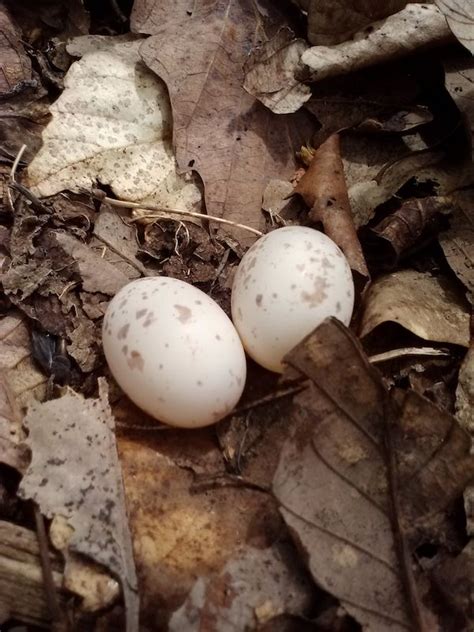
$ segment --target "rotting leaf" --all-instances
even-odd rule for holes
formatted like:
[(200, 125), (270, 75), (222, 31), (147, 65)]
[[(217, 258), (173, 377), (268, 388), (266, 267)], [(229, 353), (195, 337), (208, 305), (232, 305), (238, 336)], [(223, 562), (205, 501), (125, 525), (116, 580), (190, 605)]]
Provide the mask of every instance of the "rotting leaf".
[(458, 40), (474, 55), (474, 5), (471, 0), (434, 0), (437, 6), (444, 15), (450, 28)]
[(303, 197), (306, 204), (310, 207), (309, 218), (314, 223), (322, 223), (326, 233), (341, 249), (344, 253), (352, 270), (359, 275), (360, 289), (364, 288), (369, 279), (369, 275), (364, 256), (355, 228), (351, 210), (340, 152), (339, 136), (335, 134), (328, 139), (315, 151), (307, 171), (295, 188), (295, 192)]
[(387, 269), (395, 267), (401, 257), (417, 244), (424, 244), (435, 236), (442, 225), (442, 219), (451, 213), (453, 204), (451, 199), (443, 196), (433, 197), (418, 199), (411, 199), (404, 201), (401, 207), (386, 217), (375, 226), (367, 230), (368, 246), (370, 250), (370, 256), (373, 261)]
[(387, 322), (397, 323), (425, 340), (455, 344), (465, 347), (469, 347), (469, 315), (468, 304), (464, 297), (448, 278), (406, 269), (380, 277), (370, 287), (365, 298), (360, 327), (360, 337), (365, 337), (381, 324)]
[(71, 390), (58, 399), (31, 405), (25, 418), (25, 425), (29, 432), (27, 443), (32, 452), (32, 461), (22, 481), (19, 494), (23, 497), (34, 500), (39, 506), (43, 514), (50, 518), (59, 515), (64, 517), (73, 532), (70, 539), (70, 547), (72, 551), (86, 555), (107, 568), (120, 579), (127, 613), (127, 632), (138, 630), (138, 604), (137, 585), (119, 461), (117, 456), (114, 432), (114, 420), (109, 407), (105, 385), (101, 381), (99, 399), (85, 399)]
[(0, 82), (0, 95), (4, 98), (21, 91), (26, 86), (35, 84), (32, 81), (32, 71), (30, 59), (26, 54), (21, 41), (21, 32), (13, 21), (12, 17), (7, 8), (6, 4), (2, 2), (0, 9), (0, 31), (1, 35), (0, 46), (1, 65)]
[(166, 208), (173, 207), (190, 210), (201, 205), (201, 193), (194, 181), (177, 176), (171, 149), (171, 114), (165, 86), (140, 62), (138, 51), (141, 41), (127, 37), (91, 37), (77, 37), (69, 47), (71, 53), (83, 57), (71, 66), (65, 78), (65, 90), (51, 108), (53, 118), (43, 133), (43, 145), (28, 169), (29, 184), (36, 193), (44, 196), (51, 195), (66, 188), (76, 192), (94, 186), (97, 181), (109, 185), (118, 197), (131, 201), (156, 203)]
[(256, 624), (262, 624), (276, 616), (284, 613), (305, 615), (309, 613), (312, 602), (313, 591), (304, 571), (295, 561), (295, 552), (287, 545), (281, 544), (261, 550), (247, 546), (234, 557), (230, 559), (219, 573), (210, 579), (198, 578), (183, 605), (171, 616), (169, 627), (170, 632), (198, 632), (204, 628), (207, 632), (237, 632), (254, 629)]
[(350, 40), (334, 46), (313, 46), (303, 53), (302, 62), (308, 66), (312, 72), (312, 80), (318, 81), (327, 77), (344, 74), (373, 65), (402, 57), (418, 49), (447, 43), (452, 37), (443, 15), (434, 5), (411, 3), (402, 10), (381, 21), (375, 22), (367, 29), (358, 33)]
[(22, 429), (22, 416), (20, 408), (16, 400), (10, 385), (4, 372), (0, 370), (0, 461), (22, 472), (26, 469), (29, 458), (28, 452), (20, 442), (24, 437)]
[(343, 607), (370, 632), (400, 632), (412, 629), (437, 629), (434, 617), (420, 601), (416, 576), (410, 555), (414, 548), (433, 536), (435, 520), (460, 494), (474, 472), (474, 461), (470, 453), (470, 439), (453, 418), (414, 392), (388, 394), (380, 375), (369, 363), (355, 337), (337, 319), (328, 319), (285, 358), (291, 368), (309, 379), (308, 387), (296, 397), (293, 410), (294, 432), (284, 447), (273, 483), (273, 491), (280, 504), (280, 510), (295, 539), (303, 550), (315, 582), (339, 599)]
[(294, 39), (293, 33), (288, 29), (281, 29), (274, 37), (252, 53), (246, 65), (244, 88), (273, 112), (279, 114), (288, 114), (296, 111), (311, 98), (311, 89), (299, 80), (298, 73), (302, 73), (304, 67), (300, 60), (302, 53), (309, 47), (303, 39)]
[[(266, 0), (219, 0), (214, 3), (199, 0), (194, 4), (192, 14), (185, 19), (160, 24), (154, 18), (147, 21), (147, 28), (140, 27), (140, 31), (153, 34), (141, 46), (140, 53), (147, 66), (165, 81), (169, 91), (173, 113), (173, 142), (179, 168), (184, 171), (191, 168), (197, 171), (204, 182), (206, 207), (209, 214), (238, 222), (257, 229), (262, 226), (263, 218), (260, 211), (263, 191), (268, 179), (290, 177), (295, 169), (295, 151), (310, 138), (315, 127), (312, 118), (303, 111), (293, 115), (279, 116), (271, 113), (243, 89), (244, 68), (250, 49), (272, 36), (284, 23), (274, 3)], [(251, 235), (238, 236), (244, 247), (255, 240)]]
[(308, 38), (311, 44), (328, 46), (339, 43), (350, 38), (353, 34), (368, 26), (375, 21), (386, 17), (400, 10), (406, 5), (408, 0), (387, 0), (383, 2), (376, 0), (309, 0), (307, 4), (308, 24)]

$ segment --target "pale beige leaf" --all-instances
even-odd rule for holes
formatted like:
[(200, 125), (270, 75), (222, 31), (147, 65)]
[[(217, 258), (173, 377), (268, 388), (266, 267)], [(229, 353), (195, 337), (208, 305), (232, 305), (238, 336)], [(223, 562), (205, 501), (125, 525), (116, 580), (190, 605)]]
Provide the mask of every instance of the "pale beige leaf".
[(391, 322), (397, 323), (427, 341), (450, 343), (468, 347), (470, 338), (469, 327), (470, 316), (467, 302), (448, 279), (407, 269), (381, 277), (371, 287), (366, 296), (362, 315), (360, 331), (361, 338), (366, 336), (382, 323)]
[(405, 7), (407, 0), (367, 0), (309, 0), (308, 7), (308, 39), (312, 44), (328, 46), (339, 43), (350, 38), (355, 33), (361, 30), (373, 22), (389, 16)]
[(85, 399), (71, 390), (60, 398), (42, 403), (35, 403), (30, 407), (24, 422), (29, 432), (27, 441), (32, 453), (32, 461), (21, 483), (20, 496), (36, 501), (44, 515), (51, 518), (58, 514), (64, 517), (72, 532), (69, 545), (72, 551), (84, 554), (107, 568), (120, 579), (127, 611), (127, 632), (136, 631), (138, 624), (138, 597), (131, 539), (128, 527), (120, 465), (117, 454), (114, 431), (115, 422), (110, 410), (105, 389), (101, 386), (99, 399)]
[(301, 55), (309, 47), (303, 39), (294, 39), (292, 32), (287, 29), (281, 29), (276, 36), (254, 51), (246, 67), (246, 73), (244, 83), (245, 89), (273, 112), (279, 114), (287, 114), (297, 111), (311, 96), (311, 89), (298, 79), (298, 73), (303, 72), (304, 66), (301, 62)]
[(302, 62), (311, 68), (313, 81), (318, 81), (327, 77), (344, 74), (370, 66), (405, 56), (420, 48), (439, 45), (449, 40), (451, 35), (443, 15), (434, 5), (409, 4), (405, 9), (383, 20), (373, 23), (371, 28), (356, 34), (352, 39), (336, 46), (315, 46), (308, 49), (302, 56)]
[(171, 147), (171, 116), (166, 87), (140, 61), (138, 50), (142, 40), (95, 36), (75, 39), (71, 52), (83, 57), (71, 66), (65, 78), (65, 90), (51, 108), (53, 118), (43, 133), (43, 145), (28, 169), (29, 186), (39, 195), (48, 196), (65, 189), (76, 191), (93, 187), (98, 182), (110, 186), (118, 197), (130, 201), (140, 201), (189, 210), (200, 205), (201, 195), (195, 182), (177, 175)]
[(435, 0), (436, 5), (445, 16), (448, 24), (450, 28), (458, 40), (474, 55), (474, 2), (471, 0)]

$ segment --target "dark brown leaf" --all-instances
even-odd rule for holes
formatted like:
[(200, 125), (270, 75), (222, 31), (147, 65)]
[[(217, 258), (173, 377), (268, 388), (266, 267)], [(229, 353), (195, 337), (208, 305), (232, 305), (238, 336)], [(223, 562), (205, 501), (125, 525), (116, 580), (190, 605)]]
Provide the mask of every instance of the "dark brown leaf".
[(340, 152), (339, 137), (336, 133), (325, 141), (315, 152), (308, 169), (295, 188), (295, 193), (301, 195), (310, 209), (309, 217), (313, 223), (322, 223), (326, 233), (341, 249), (344, 253), (352, 270), (359, 276), (359, 289), (363, 289), (369, 280), (369, 275), (360, 243), (355, 228), (351, 210)]
[(371, 259), (382, 268), (392, 268), (396, 266), (400, 258), (416, 245), (423, 245), (434, 236), (441, 226), (443, 217), (451, 213), (453, 204), (449, 198), (443, 197), (430, 197), (421, 199), (412, 199), (405, 201), (399, 209), (384, 219), (367, 233)]
[[(281, 27), (282, 22), (273, 3), (264, 1), (257, 4), (250, 0), (219, 0), (213, 3), (200, 0), (194, 6), (192, 15), (182, 20), (163, 24), (151, 18), (146, 22), (153, 27), (139, 30), (154, 34), (144, 42), (140, 52), (145, 63), (166, 82), (169, 91), (173, 113), (173, 139), (178, 165), (183, 172), (194, 168), (204, 181), (206, 205), (209, 214), (220, 216), (257, 228), (262, 225), (261, 205), (263, 191), (268, 180), (273, 177), (290, 177), (295, 169), (295, 154), (301, 142), (308, 142), (314, 129), (314, 124), (304, 112), (279, 117), (268, 111), (243, 89), (244, 67), (250, 49), (263, 41), (276, 30), (271, 18)], [(248, 246), (255, 238), (238, 234), (243, 244)]]
[(433, 535), (435, 519), (460, 493), (474, 473), (474, 461), (470, 453), (470, 439), (450, 415), (439, 410), (430, 402), (411, 392), (404, 396), (391, 396), (384, 386), (380, 375), (368, 362), (354, 336), (336, 319), (327, 320), (287, 356), (286, 363), (310, 380), (308, 388), (296, 397), (294, 413), (295, 432), (284, 448), (274, 480), (274, 492), (281, 505), (281, 513), (304, 552), (310, 570), (316, 582), (337, 597), (346, 610), (367, 629), (379, 632), (436, 629), (433, 617), (421, 604), (409, 551), (423, 542), (425, 534)]
[(32, 76), (31, 62), (26, 54), (21, 41), (21, 32), (13, 20), (6, 6), (5, 1), (0, 4), (0, 31), (1, 35), (0, 46), (0, 56), (1, 60), (0, 69), (0, 95), (5, 97), (19, 91), (31, 82)]

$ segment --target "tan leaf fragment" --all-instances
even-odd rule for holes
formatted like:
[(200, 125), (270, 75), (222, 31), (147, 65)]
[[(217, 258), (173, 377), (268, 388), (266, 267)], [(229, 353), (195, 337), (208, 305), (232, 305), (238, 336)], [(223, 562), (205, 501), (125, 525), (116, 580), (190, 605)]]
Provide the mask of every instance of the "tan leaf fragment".
[(273, 483), (273, 490), (281, 506), (280, 511), (302, 551), (314, 581), (341, 601), (341, 605), (369, 632), (402, 632), (438, 629), (436, 619), (421, 602), (417, 568), (410, 553), (424, 541), (432, 539), (435, 517), (442, 515), (459, 496), (474, 472), (474, 460), (470, 454), (470, 439), (451, 416), (413, 391), (389, 393), (383, 384), (382, 377), (369, 363), (354, 335), (337, 320), (329, 318), (286, 357), (286, 363), (309, 381), (309, 387), (295, 398), (292, 420), (293, 434), (286, 442)]
[(64, 80), (65, 90), (51, 108), (52, 120), (43, 132), (43, 145), (28, 169), (29, 185), (36, 194), (48, 196), (65, 189), (77, 192), (95, 186), (97, 182), (109, 185), (117, 196), (128, 201), (140, 201), (191, 210), (200, 205), (201, 194), (195, 183), (177, 175), (171, 147), (171, 116), (166, 88), (140, 61), (138, 50), (142, 40), (128, 40), (121, 37), (94, 37), (76, 38), (71, 48), (72, 53), (82, 55), (82, 59), (72, 64)]
[(244, 548), (224, 566), (220, 573), (209, 579), (199, 578), (194, 585), (185, 602), (171, 617), (169, 627), (170, 632), (200, 632), (205, 626), (206, 632), (237, 632), (254, 629), (256, 621), (262, 623), (273, 617), (283, 613), (305, 614), (311, 604), (312, 590), (294, 559), (295, 552), (289, 547), (281, 544), (262, 550), (250, 547)]
[(469, 327), (470, 318), (466, 300), (447, 278), (407, 269), (381, 277), (375, 281), (369, 289), (365, 298), (360, 328), (360, 337), (365, 337), (381, 324), (387, 322), (395, 322), (427, 341), (450, 343), (468, 347), (470, 338)]
[[(184, 20), (167, 22), (153, 30), (153, 35), (143, 43), (140, 52), (147, 66), (165, 81), (169, 91), (173, 113), (173, 140), (178, 164), (181, 170), (195, 169), (204, 181), (206, 206), (209, 214), (231, 220), (259, 230), (262, 226), (261, 202), (264, 188), (269, 178), (290, 178), (296, 167), (295, 151), (311, 136), (315, 124), (305, 112), (284, 116), (273, 115), (243, 89), (244, 67), (249, 51), (260, 40), (272, 35), (272, 30), (266, 23), (276, 16), (283, 25), (274, 3), (263, 0), (256, 4), (253, 0), (218, 0), (214, 3), (198, 0), (194, 5), (192, 14)], [(249, 245), (256, 239), (253, 235), (237, 235), (242, 245)]]
[(474, 3), (470, 0), (435, 0), (436, 5), (446, 18), (448, 24), (453, 33), (460, 42), (474, 55)]
[(274, 113), (279, 114), (288, 114), (296, 111), (311, 98), (311, 88), (303, 84), (298, 78), (298, 73), (303, 72), (304, 66), (301, 62), (301, 55), (309, 47), (303, 39), (293, 39), (293, 33), (288, 29), (281, 29), (273, 38), (254, 51), (246, 65), (244, 88)]
[(116, 450), (114, 431), (114, 419), (111, 413), (105, 389), (101, 383), (99, 399), (85, 399), (73, 391), (69, 391), (58, 399), (31, 405), (25, 419), (25, 425), (29, 432), (27, 443), (32, 453), (32, 461), (21, 483), (19, 492), (21, 497), (34, 500), (39, 506), (42, 513), (51, 519), (58, 514), (64, 517), (73, 533), (70, 539), (71, 551), (84, 554), (110, 570), (121, 582), (127, 614), (127, 632), (136, 631), (138, 624), (138, 597), (131, 539), (128, 526), (120, 466)]
[(351, 40), (335, 46), (314, 46), (304, 52), (301, 59), (312, 71), (312, 80), (317, 81), (327, 77), (344, 74), (370, 66), (405, 56), (420, 48), (439, 45), (448, 41), (451, 35), (443, 15), (434, 5), (418, 4), (413, 3), (407, 5), (405, 9), (383, 20), (373, 23), (370, 28), (355, 35)]
[(330, 46), (342, 42), (375, 21), (386, 17), (402, 9), (407, 4), (407, 0), (386, 0), (382, 2), (378, 0), (309, 0), (307, 9), (308, 15), (308, 40), (315, 45)]

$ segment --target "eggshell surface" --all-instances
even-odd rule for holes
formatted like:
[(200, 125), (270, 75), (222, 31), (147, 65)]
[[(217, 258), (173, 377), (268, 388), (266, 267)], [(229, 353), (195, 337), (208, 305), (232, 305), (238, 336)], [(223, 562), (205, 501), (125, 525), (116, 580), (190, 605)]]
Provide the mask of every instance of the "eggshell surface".
[(247, 353), (258, 363), (271, 371), (283, 372), (283, 357), (327, 317), (334, 316), (347, 325), (350, 321), (354, 302), (354, 287), (350, 268), (342, 252), (335, 243), (324, 234), (314, 229), (300, 226), (290, 226), (275, 230), (259, 239), (242, 258), (235, 276), (232, 291), (232, 316)]
[(158, 420), (173, 426), (192, 428), (205, 426), (216, 422), (232, 410), (242, 394), (246, 376), (246, 360), (241, 341), (231, 321), (217, 303), (200, 290), (182, 281), (165, 277), (149, 277), (132, 282), (121, 289), (108, 305), (103, 327), (103, 348), (110, 370), (122, 389), (135, 404)]

